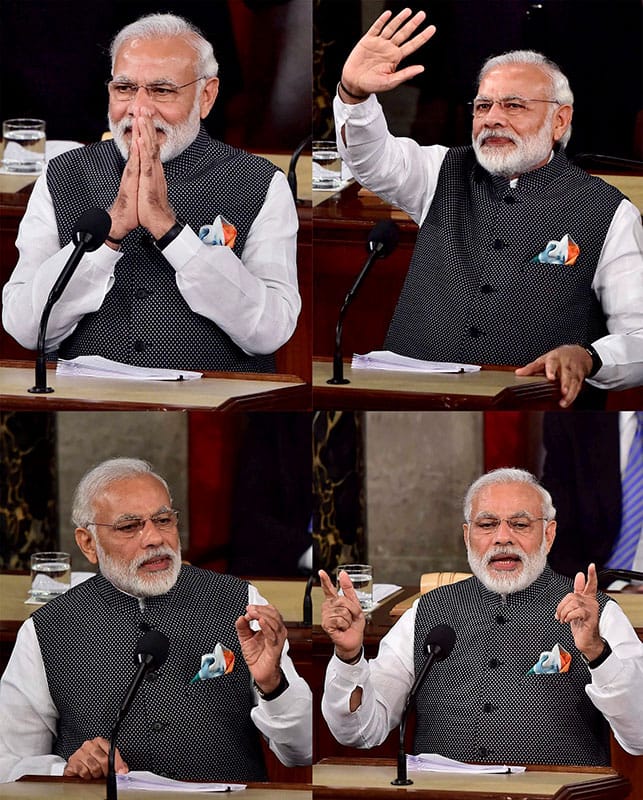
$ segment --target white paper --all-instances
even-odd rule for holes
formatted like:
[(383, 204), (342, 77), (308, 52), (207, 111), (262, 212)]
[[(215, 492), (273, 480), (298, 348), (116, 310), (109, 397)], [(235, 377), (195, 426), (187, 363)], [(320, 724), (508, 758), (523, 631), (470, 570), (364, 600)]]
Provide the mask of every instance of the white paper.
[(238, 791), (246, 788), (246, 784), (216, 783), (196, 783), (184, 781), (178, 781), (163, 777), (147, 771), (130, 771), (129, 773), (116, 775), (118, 791), (137, 790), (146, 790), (158, 792), (219, 792)]
[(453, 760), (438, 754), (424, 754), (407, 755), (407, 770), (412, 771), (424, 771), (478, 774), (489, 773), (524, 773), (527, 767), (521, 766), (473, 764)]
[(139, 367), (109, 360), (96, 355), (78, 356), (72, 360), (58, 359), (56, 375), (67, 376), (100, 377), (114, 379), (145, 380), (162, 380), (173, 381), (197, 379), (202, 377), (202, 372)]
[(446, 362), (434, 362), (411, 358), (388, 351), (372, 351), (366, 354), (353, 354), (352, 369), (372, 369), (426, 373), (459, 373), (480, 371), (481, 367), (477, 365)]
[[(71, 571), (71, 587), (75, 586), (92, 577), (96, 574), (92, 572), (77, 572)], [(34, 600), (30, 596), (23, 602), (30, 605), (43, 605), (42, 601)]]
[(390, 584), (373, 584), (373, 601), (377, 604), (382, 603), (387, 598), (399, 591), (402, 587), (398, 585)]

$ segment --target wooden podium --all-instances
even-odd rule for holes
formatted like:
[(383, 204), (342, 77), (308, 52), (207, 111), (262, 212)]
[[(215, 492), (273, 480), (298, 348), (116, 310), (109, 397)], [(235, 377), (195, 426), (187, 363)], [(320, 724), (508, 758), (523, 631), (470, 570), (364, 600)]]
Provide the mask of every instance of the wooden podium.
[(311, 402), (310, 386), (296, 376), (273, 374), (219, 373), (207, 372), (202, 379), (179, 381), (127, 380), (70, 376), (58, 376), (52, 368), (47, 370), (47, 384), (55, 390), (49, 394), (31, 394), (27, 390), (34, 385), (34, 367), (26, 362), (1, 361), (0, 366), (0, 408), (27, 411), (98, 410), (165, 410), (240, 411), (307, 410)]
[(403, 797), (424, 798), (432, 800), (539, 800), (623, 800), (629, 792), (629, 782), (608, 768), (541, 767), (529, 767), (526, 772), (511, 774), (470, 774), (414, 772), (408, 776), (414, 781), (411, 786), (397, 787), (390, 784), (396, 776), (396, 763), (390, 759), (333, 759), (313, 766), (314, 800), (352, 798), (376, 799)]

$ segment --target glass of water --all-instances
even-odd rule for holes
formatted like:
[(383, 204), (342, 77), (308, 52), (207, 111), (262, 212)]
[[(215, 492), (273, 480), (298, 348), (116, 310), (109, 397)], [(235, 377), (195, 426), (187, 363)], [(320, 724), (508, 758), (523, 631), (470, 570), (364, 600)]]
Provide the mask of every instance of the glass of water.
[(312, 141), (312, 185), (313, 189), (325, 190), (332, 190), (340, 188), (342, 182), (341, 177), (341, 158), (338, 153), (335, 141)]
[(363, 611), (368, 611), (372, 610), (374, 604), (373, 599), (373, 569), (371, 565), (365, 564), (346, 564), (337, 566), (337, 576), (340, 571), (345, 571), (351, 580)]
[(63, 552), (38, 552), (31, 555), (31, 588), (29, 592), (32, 601), (44, 603), (62, 594), (70, 587), (71, 579), (71, 561), (70, 554)]
[(38, 174), (42, 172), (45, 162), (45, 153), (46, 139), (45, 128), (46, 124), (44, 120), (24, 118), (5, 120), (3, 124), (2, 145), (2, 168), (4, 172), (22, 174)]

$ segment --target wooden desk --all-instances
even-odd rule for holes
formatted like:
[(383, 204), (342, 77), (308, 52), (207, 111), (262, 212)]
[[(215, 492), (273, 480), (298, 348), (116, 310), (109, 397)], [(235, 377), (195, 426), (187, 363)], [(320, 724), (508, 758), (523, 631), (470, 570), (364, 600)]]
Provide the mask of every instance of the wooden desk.
[(314, 799), (369, 798), (417, 797), (438, 800), (525, 800), (573, 800), (578, 797), (584, 800), (622, 800), (628, 795), (628, 782), (612, 770), (577, 768), (529, 768), (525, 773), (509, 774), (487, 774), (469, 775), (446, 773), (410, 773), (413, 784), (404, 788), (390, 785), (397, 773), (394, 760), (381, 759), (352, 759), (348, 760), (335, 759), (313, 766)]
[[(103, 781), (79, 782), (71, 779), (34, 776), (26, 776), (17, 782), (2, 785), (0, 790), (3, 800), (45, 800), (61, 798), (65, 800), (105, 800), (105, 785)], [(286, 796), (289, 800), (312, 800), (312, 789), (310, 785), (277, 783), (269, 784), (249, 783), (244, 791), (239, 794), (248, 800), (280, 800)], [(200, 792), (171, 792), (155, 793), (148, 791), (136, 791), (129, 790), (118, 795), (133, 800), (149, 800), (155, 796), (163, 798), (184, 798), (188, 800), (203, 800), (204, 794)], [(210, 797), (220, 797), (211, 793)]]
[(163, 410), (238, 411), (304, 410), (310, 407), (310, 387), (297, 377), (288, 375), (278, 375), (223, 373), (205, 373), (202, 379), (183, 381), (147, 381), (57, 376), (54, 369), (48, 369), (48, 385), (55, 390), (50, 394), (32, 394), (27, 391), (34, 383), (34, 366), (25, 362), (2, 361), (0, 365), (0, 408), (5, 409), (48, 411), (75, 410)]

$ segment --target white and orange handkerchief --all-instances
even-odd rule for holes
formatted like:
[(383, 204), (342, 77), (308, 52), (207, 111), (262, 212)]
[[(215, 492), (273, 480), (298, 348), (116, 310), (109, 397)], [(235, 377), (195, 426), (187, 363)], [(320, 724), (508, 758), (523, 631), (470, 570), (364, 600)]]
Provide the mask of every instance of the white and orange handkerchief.
[(572, 266), (574, 265), (580, 253), (580, 248), (571, 238), (567, 233), (560, 241), (550, 240), (543, 251), (534, 257), (533, 261), (548, 264)]
[(206, 244), (214, 246), (226, 246), (233, 248), (236, 242), (237, 230), (234, 225), (226, 220), (222, 215), (218, 215), (211, 225), (205, 225), (201, 227), (198, 234), (200, 239)]
[(539, 658), (535, 665), (531, 667), (527, 674), (552, 674), (568, 672), (571, 661), (571, 655), (557, 643), (553, 647), (551, 651), (546, 651), (541, 653)]
[(201, 667), (197, 674), (191, 679), (190, 684), (196, 683), (200, 680), (206, 680), (220, 676), (229, 673), (233, 670), (235, 659), (234, 653), (220, 643), (217, 643), (212, 653), (205, 654), (201, 656)]

